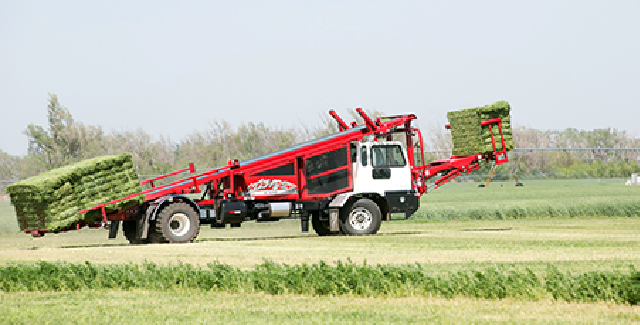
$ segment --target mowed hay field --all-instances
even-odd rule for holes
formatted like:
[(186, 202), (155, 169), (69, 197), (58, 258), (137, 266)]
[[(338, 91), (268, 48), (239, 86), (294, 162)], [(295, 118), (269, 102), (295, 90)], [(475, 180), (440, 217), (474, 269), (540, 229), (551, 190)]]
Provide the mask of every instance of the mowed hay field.
[[(123, 237), (108, 241), (106, 230), (87, 229), (36, 238), (16, 233), (0, 235), (0, 262), (3, 266), (32, 264), (41, 261), (80, 263), (87, 261), (100, 265), (149, 262), (162, 265), (184, 263), (206, 267), (207, 263), (218, 262), (248, 271), (268, 260), (280, 264), (312, 264), (324, 261), (331, 265), (338, 261), (369, 265), (418, 263), (430, 275), (444, 275), (461, 270), (484, 271), (493, 268), (542, 274), (550, 267), (575, 274), (593, 271), (629, 272), (630, 265), (640, 270), (640, 218), (604, 215), (568, 217), (537, 216), (499, 219), (494, 215), (485, 220), (476, 220), (477, 216), (465, 217), (464, 211), (486, 207), (539, 204), (560, 205), (564, 202), (632, 202), (640, 199), (640, 187), (633, 188), (615, 182), (593, 181), (586, 184), (579, 181), (530, 181), (522, 188), (515, 188), (512, 183), (494, 183), (483, 189), (472, 183), (449, 184), (423, 197), (422, 206), (415, 219), (384, 222), (378, 235), (359, 237), (317, 237), (313, 232), (302, 234), (297, 219), (267, 224), (246, 223), (239, 229), (210, 229), (204, 226), (196, 243), (184, 245), (153, 245), (129, 246)], [(233, 321), (278, 323), (317, 322), (485, 322), (640, 322), (640, 307), (605, 301), (592, 303), (568, 302), (544, 296), (534, 300), (524, 298), (482, 299), (463, 297), (447, 298), (421, 295), (364, 297), (355, 295), (313, 296), (292, 294), (274, 295), (257, 292), (242, 292), (185, 290), (106, 289), (56, 292), (20, 292), (0, 293), (0, 322), (34, 321), (67, 322), (71, 319), (90, 322), (186, 321), (203, 323)], [(15, 222), (9, 205), (0, 202), (0, 226)], [(428, 217), (428, 210), (437, 210), (449, 212), (449, 218)]]

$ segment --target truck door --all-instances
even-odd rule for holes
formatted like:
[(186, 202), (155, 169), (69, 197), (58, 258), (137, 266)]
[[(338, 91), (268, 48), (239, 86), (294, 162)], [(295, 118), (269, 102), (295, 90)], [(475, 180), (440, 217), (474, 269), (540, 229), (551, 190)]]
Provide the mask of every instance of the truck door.
[(407, 190), (411, 190), (411, 171), (404, 150), (399, 142), (368, 142), (359, 144), (357, 163), (354, 164), (354, 192), (361, 193), (371, 193), (376, 192), (383, 196), (389, 191)]

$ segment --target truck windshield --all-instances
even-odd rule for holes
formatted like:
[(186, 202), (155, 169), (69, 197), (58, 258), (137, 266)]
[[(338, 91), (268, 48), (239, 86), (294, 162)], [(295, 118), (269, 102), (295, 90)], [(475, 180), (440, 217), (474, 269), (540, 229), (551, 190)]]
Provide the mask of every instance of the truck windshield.
[(402, 148), (398, 145), (377, 145), (371, 147), (372, 157), (372, 167), (401, 167), (406, 165), (405, 159), (402, 153)]

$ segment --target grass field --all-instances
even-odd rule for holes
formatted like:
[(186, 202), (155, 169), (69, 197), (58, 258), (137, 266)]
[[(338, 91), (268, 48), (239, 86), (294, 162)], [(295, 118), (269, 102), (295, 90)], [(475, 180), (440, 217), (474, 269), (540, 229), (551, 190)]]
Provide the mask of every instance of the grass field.
[(317, 237), (314, 233), (301, 234), (298, 222), (292, 220), (266, 225), (247, 223), (241, 228), (221, 230), (203, 228), (197, 242), (184, 245), (153, 245), (131, 246), (121, 237), (112, 241), (106, 240), (107, 230), (87, 229), (35, 238), (22, 234), (0, 236), (0, 263), (40, 261), (56, 261), (106, 263), (141, 263), (145, 261), (157, 263), (181, 262), (202, 265), (215, 261), (247, 269), (267, 259), (279, 263), (297, 264), (350, 259), (356, 263), (387, 264), (421, 263), (437, 269), (450, 270), (466, 265), (475, 267), (503, 263), (533, 267), (549, 262), (559, 264), (564, 268), (580, 270), (591, 269), (608, 269), (633, 264), (640, 266), (640, 218), (586, 218), (551, 220), (502, 220), (419, 223), (396, 221), (385, 223), (379, 235), (362, 237)]
[(454, 219), (507, 219), (559, 217), (608, 216), (640, 216), (640, 186), (624, 186), (622, 180), (598, 179), (589, 180), (536, 180), (524, 181), (524, 187), (515, 187), (513, 182), (495, 182), (484, 188), (478, 188), (478, 183), (462, 183), (448, 184), (439, 189), (424, 195), (421, 201), (421, 209), (416, 213), (415, 218), (425, 220)]
[(0, 201), (0, 234), (9, 234), (16, 233), (19, 229), (18, 224), (16, 219), (14, 207), (7, 201)]
[(421, 297), (389, 298), (362, 298), (345, 296), (331, 297), (314, 297), (295, 295), (283, 295), (208, 293), (195, 290), (171, 292), (145, 291), (122, 291), (110, 290), (73, 293), (64, 292), (50, 293), (36, 293), (0, 294), (0, 323), (71, 323), (75, 321), (82, 323), (128, 324), (151, 323), (185, 323), (189, 324), (230, 323), (292, 324), (307, 323), (394, 323), (398, 324), (411, 323), (491, 324), (502, 323), (518, 324), (523, 323), (636, 323), (640, 321), (640, 307), (606, 303), (581, 304), (546, 301), (533, 302), (505, 299), (501, 301), (458, 298), (448, 299)]
[[(437, 218), (385, 222), (379, 235), (360, 237), (318, 237), (312, 232), (302, 235), (298, 221), (290, 220), (269, 224), (244, 223), (241, 228), (221, 230), (204, 227), (196, 243), (184, 245), (155, 245), (129, 246), (123, 238), (107, 240), (107, 230), (86, 229), (36, 238), (16, 233), (0, 235), (0, 265), (41, 261), (91, 262), (100, 264), (152, 262), (162, 264), (181, 262), (202, 265), (216, 261), (248, 270), (266, 260), (290, 264), (344, 261), (372, 264), (395, 264), (418, 263), (433, 274), (444, 274), (459, 270), (484, 270), (494, 267), (542, 272), (550, 265), (561, 270), (578, 273), (592, 271), (628, 271), (630, 264), (640, 270), (640, 218), (604, 216), (554, 218), (546, 216), (506, 220), (441, 219)], [(74, 314), (89, 322), (186, 321), (199, 323), (233, 321), (260, 322), (396, 322), (528, 322), (639, 322), (640, 307), (607, 303), (569, 303), (547, 300), (533, 302), (513, 299), (483, 300), (462, 298), (444, 299), (436, 297), (368, 298), (347, 296), (329, 297), (312, 297), (287, 294), (275, 296), (251, 293), (180, 291), (107, 290), (69, 293), (0, 293), (0, 322), (63, 321)], [(588, 184), (572, 181), (527, 181), (524, 188), (515, 188), (512, 183), (494, 183), (482, 190), (472, 183), (449, 184), (423, 197), (422, 209), (471, 209), (479, 206), (506, 206), (586, 200), (604, 202), (620, 200), (631, 203), (640, 197), (640, 189), (607, 182)], [(0, 204), (0, 229), (15, 221), (11, 205)]]

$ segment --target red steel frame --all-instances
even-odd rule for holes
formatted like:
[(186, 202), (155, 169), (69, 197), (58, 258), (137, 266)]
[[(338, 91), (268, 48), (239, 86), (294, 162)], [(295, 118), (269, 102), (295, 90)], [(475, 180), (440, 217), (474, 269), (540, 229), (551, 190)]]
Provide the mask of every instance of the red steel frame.
[[(95, 227), (108, 221), (131, 220), (138, 212), (138, 206), (106, 213), (107, 206), (138, 196), (144, 196), (144, 201), (148, 202), (165, 196), (200, 192), (199, 186), (206, 185), (213, 199), (194, 200), (201, 206), (210, 206), (215, 204), (217, 200), (230, 198), (241, 199), (260, 199), (306, 201), (326, 200), (342, 192), (348, 192), (353, 189), (351, 163), (310, 177), (304, 177), (306, 159), (342, 147), (346, 148), (347, 158), (351, 156), (351, 149), (349, 144), (353, 141), (360, 141), (366, 136), (372, 135), (376, 138), (387, 137), (392, 133), (404, 133), (406, 137), (408, 157), (412, 172), (412, 186), (419, 196), (427, 191), (426, 181), (431, 177), (440, 176), (435, 182), (436, 188), (450, 181), (462, 173), (469, 173), (479, 168), (479, 161), (492, 159), (499, 163), (509, 162), (502, 131), (501, 119), (492, 119), (481, 121), (481, 125), (498, 125), (503, 149), (496, 153), (496, 144), (492, 133), (493, 152), (457, 156), (416, 167), (412, 134), (418, 134), (421, 160), (424, 164), (423, 138), (420, 130), (411, 126), (411, 121), (417, 118), (414, 114), (385, 116), (373, 120), (359, 107), (356, 111), (366, 123), (359, 126), (353, 121), (350, 128), (332, 109), (329, 113), (336, 121), (341, 132), (326, 138), (321, 138), (271, 154), (241, 163), (237, 160), (229, 160), (226, 166), (188, 177), (160, 186), (155, 186), (154, 182), (186, 172), (193, 174), (197, 172), (192, 162), (188, 168), (140, 182), (152, 187), (141, 192), (95, 206), (78, 212), (79, 214), (100, 209), (103, 217), (101, 221), (90, 225), (82, 221), (61, 231), (76, 229), (86, 225)], [(245, 180), (249, 175), (283, 165), (294, 162), (296, 182), (299, 189), (298, 194), (268, 195), (255, 197), (246, 197), (242, 195), (246, 190), (247, 185)], [(309, 195), (306, 190), (306, 181), (345, 169), (348, 171), (348, 186), (340, 190), (325, 194)], [(24, 230), (35, 236), (41, 236), (46, 230)], [(218, 190), (222, 182), (223, 190)]]

